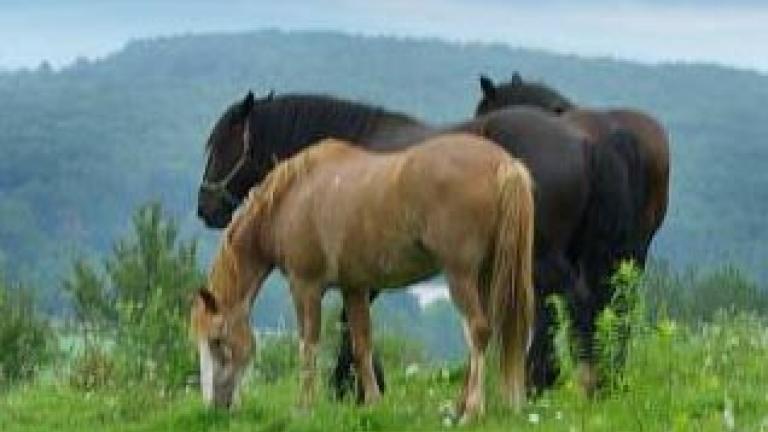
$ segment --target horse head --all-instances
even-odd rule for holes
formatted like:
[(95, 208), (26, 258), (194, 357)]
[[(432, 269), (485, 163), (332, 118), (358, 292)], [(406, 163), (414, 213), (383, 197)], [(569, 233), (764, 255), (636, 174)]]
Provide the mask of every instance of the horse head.
[(198, 350), (200, 363), (200, 385), (206, 404), (221, 408), (231, 408), (237, 394), (237, 389), (250, 359), (254, 342), (248, 319), (250, 307), (239, 307), (229, 310), (224, 308), (213, 292), (203, 288), (198, 292), (192, 308), (192, 330)]
[(210, 228), (224, 228), (229, 222), (233, 213), (252, 185), (265, 175), (267, 170), (264, 163), (254, 156), (257, 150), (249, 127), (249, 119), (257, 103), (272, 101), (273, 93), (257, 101), (251, 91), (246, 96), (229, 107), (214, 125), (206, 144), (207, 156), (206, 166), (198, 193), (198, 215)]
[(573, 102), (552, 88), (541, 83), (524, 81), (519, 73), (515, 73), (509, 81), (497, 84), (485, 75), (481, 75), (480, 83), (483, 96), (476, 108), (476, 117), (497, 110), (512, 106), (533, 106), (556, 114), (560, 114), (574, 108)]

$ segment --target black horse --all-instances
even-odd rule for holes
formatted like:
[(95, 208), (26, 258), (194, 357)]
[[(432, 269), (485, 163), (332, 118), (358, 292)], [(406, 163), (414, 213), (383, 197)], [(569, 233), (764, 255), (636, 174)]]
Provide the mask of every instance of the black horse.
[(618, 149), (628, 157), (637, 157), (640, 171), (631, 173), (630, 182), (639, 201), (635, 205), (637, 213), (631, 241), (635, 243), (625, 247), (640, 267), (645, 268), (648, 251), (654, 236), (663, 223), (668, 204), (670, 160), (668, 134), (657, 120), (645, 113), (634, 109), (619, 108), (615, 109), (596, 109), (577, 106), (569, 99), (554, 89), (542, 83), (523, 80), (519, 73), (514, 73), (509, 81), (496, 85), (489, 77), (481, 76), (480, 80), (483, 96), (476, 109), (476, 115), (481, 116), (495, 110), (518, 106), (528, 106), (537, 107), (560, 116), (584, 132), (592, 144), (606, 142), (605, 137), (618, 132), (625, 134), (628, 140), (634, 142), (634, 150)]
[[(433, 128), (411, 117), (376, 107), (324, 96), (304, 95), (269, 96), (256, 100), (250, 92), (244, 99), (231, 105), (216, 123), (207, 142), (208, 160), (199, 193), (198, 214), (209, 227), (223, 228), (234, 210), (250, 188), (261, 181), (275, 163), (326, 137), (341, 138), (371, 149), (384, 151), (402, 148), (432, 135), (450, 131), (465, 131), (489, 138), (526, 163), (535, 181), (536, 217), (535, 258), (535, 281), (537, 296), (537, 323), (529, 359), (529, 381), (538, 389), (552, 384), (557, 376), (550, 336), (550, 317), (544, 301), (552, 293), (565, 294), (578, 307), (590, 310), (594, 294), (589, 286), (577, 284), (579, 256), (584, 252), (579, 246), (593, 239), (611, 241), (624, 235), (627, 190), (624, 171), (617, 165), (612, 146), (587, 146), (583, 133), (569, 124), (538, 109), (518, 108), (502, 110), (445, 128)], [(344, 332), (337, 366), (333, 376), (333, 384), (340, 396), (349, 388), (351, 381), (351, 344), (348, 333)]]
[[(599, 145), (607, 143), (614, 145), (620, 162), (626, 166), (630, 213), (629, 231), (622, 244), (618, 245), (612, 261), (607, 257), (593, 256), (603, 264), (586, 266), (593, 271), (585, 275), (593, 285), (606, 285), (602, 292), (611, 293), (611, 288), (606, 282), (606, 273), (615, 268), (618, 259), (632, 259), (641, 269), (645, 268), (649, 248), (654, 237), (663, 222), (668, 204), (669, 174), (669, 149), (667, 133), (656, 119), (638, 110), (621, 108), (600, 110), (576, 106), (572, 101), (554, 89), (542, 83), (523, 80), (519, 73), (514, 73), (509, 81), (496, 85), (489, 77), (481, 76), (480, 83), (483, 95), (477, 106), (476, 115), (482, 116), (495, 110), (516, 106), (537, 107), (560, 117), (584, 132), (590, 145)], [(623, 364), (626, 346), (622, 346), (617, 360)], [(622, 135), (624, 140), (605, 140), (610, 135)], [(626, 340), (628, 330), (622, 335)], [(589, 259), (590, 253), (584, 256)]]

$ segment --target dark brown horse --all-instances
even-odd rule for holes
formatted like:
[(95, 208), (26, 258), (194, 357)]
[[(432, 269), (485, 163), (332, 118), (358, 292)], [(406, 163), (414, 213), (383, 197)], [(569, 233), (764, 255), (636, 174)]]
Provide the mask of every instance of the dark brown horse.
[[(481, 76), (480, 81), (483, 97), (476, 108), (476, 115), (482, 116), (495, 110), (518, 106), (537, 107), (559, 116), (584, 132), (590, 145), (599, 145), (609, 142), (616, 146), (625, 165), (629, 166), (627, 179), (632, 201), (631, 230), (616, 259), (631, 258), (643, 269), (646, 264), (648, 251), (654, 236), (663, 222), (668, 204), (669, 172), (669, 150), (667, 133), (658, 121), (643, 112), (631, 109), (593, 109), (576, 106), (567, 98), (552, 88), (541, 83), (524, 81), (516, 72), (510, 81), (496, 85), (489, 77)], [(593, 279), (592, 283), (600, 283), (605, 276), (598, 273), (586, 276)], [(605, 140), (610, 135), (622, 136), (620, 140)], [(615, 267), (615, 263), (608, 268)]]
[[(623, 167), (617, 166), (613, 146), (587, 146), (585, 133), (567, 122), (536, 109), (518, 108), (498, 111), (448, 128), (433, 128), (413, 118), (376, 107), (323, 96), (305, 95), (270, 96), (257, 100), (249, 93), (244, 99), (231, 105), (214, 126), (207, 144), (208, 160), (199, 193), (198, 214), (211, 227), (225, 227), (234, 210), (250, 188), (264, 179), (276, 162), (290, 157), (322, 138), (335, 137), (369, 149), (384, 151), (395, 150), (414, 145), (430, 136), (447, 131), (470, 132), (490, 139), (524, 162), (534, 178), (536, 210), (534, 281), (536, 292), (536, 324), (529, 359), (530, 383), (539, 388), (552, 384), (556, 376), (548, 310), (544, 306), (544, 300), (550, 293), (561, 293), (574, 298), (579, 250), (573, 247), (578, 238), (589, 237), (601, 242), (615, 243), (624, 236), (626, 220), (626, 192)], [(341, 394), (350, 382), (352, 352), (348, 334), (343, 332), (339, 362), (333, 376), (334, 384)], [(591, 298), (588, 286), (580, 290), (587, 306)]]
[(495, 110), (516, 106), (534, 106), (559, 115), (585, 132), (590, 143), (605, 142), (604, 137), (617, 132), (628, 134), (628, 139), (635, 141), (637, 150), (644, 172), (640, 174), (645, 183), (637, 187), (642, 189), (643, 196), (636, 234), (634, 240), (639, 243), (631, 248), (634, 252), (633, 257), (641, 267), (645, 266), (651, 241), (663, 222), (668, 204), (669, 175), (670, 163), (668, 134), (658, 121), (644, 112), (632, 109), (595, 109), (576, 106), (567, 98), (555, 90), (541, 83), (524, 81), (519, 74), (515, 73), (510, 81), (496, 85), (489, 77), (481, 76), (480, 80), (483, 96), (476, 110), (476, 115), (481, 116)]

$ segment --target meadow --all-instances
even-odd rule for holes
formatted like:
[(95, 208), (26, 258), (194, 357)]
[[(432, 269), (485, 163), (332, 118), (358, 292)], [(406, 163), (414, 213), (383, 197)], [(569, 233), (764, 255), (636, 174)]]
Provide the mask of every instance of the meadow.
[[(86, 390), (73, 386), (67, 368), (50, 369), (35, 380), (5, 391), (0, 398), (0, 431), (77, 431), (90, 430), (115, 431), (192, 430), (224, 431), (256, 430), (271, 431), (372, 431), (445, 430), (453, 428), (448, 408), (460, 382), (460, 363), (440, 364), (406, 363), (395, 355), (385, 356), (390, 388), (379, 405), (359, 408), (351, 401), (334, 401), (321, 390), (315, 409), (308, 413), (295, 409), (297, 375), (290, 362), (285, 362), (276, 376), (268, 377), (259, 372), (268, 369), (263, 357), (276, 354), (295, 357), (294, 351), (285, 349), (285, 341), (273, 341), (263, 345), (244, 388), (240, 405), (232, 413), (211, 411), (204, 407), (198, 392), (193, 387), (166, 393), (150, 383), (122, 383)], [(714, 322), (695, 329), (668, 320), (633, 336), (627, 368), (610, 390), (592, 399), (582, 396), (573, 381), (566, 379), (560, 387), (532, 400), (521, 413), (512, 413), (497, 402), (492, 376), (488, 384), (487, 413), (481, 421), (460, 429), (484, 431), (521, 430), (556, 431), (768, 431), (768, 366), (768, 322), (753, 315), (720, 313)]]

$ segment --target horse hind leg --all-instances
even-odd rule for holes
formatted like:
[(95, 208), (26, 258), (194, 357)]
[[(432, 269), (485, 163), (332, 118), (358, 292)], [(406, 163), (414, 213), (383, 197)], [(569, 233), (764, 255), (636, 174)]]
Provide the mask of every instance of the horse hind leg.
[(381, 394), (374, 369), (371, 338), (370, 305), (367, 291), (349, 290), (342, 290), (344, 305), (349, 321), (349, 326), (352, 342), (352, 349), (354, 362), (363, 392), (363, 403), (372, 404), (380, 400)]
[(465, 383), (457, 403), (457, 414), (462, 424), (482, 415), (485, 409), (484, 398), (484, 361), (485, 351), (489, 342), (491, 330), (485, 313), (481, 304), (476, 278), (465, 276), (453, 276), (449, 274), (449, 289), (451, 297), (463, 318), (464, 334), (470, 350), (469, 359), (469, 366), (466, 373)]
[[(330, 384), (335, 397), (340, 400), (350, 393), (356, 388), (357, 398), (358, 403), (364, 402), (364, 390), (360, 381), (355, 386), (355, 378), (353, 370), (354, 366), (354, 359), (352, 345), (352, 340), (349, 328), (346, 309), (342, 308), (341, 314), (339, 319), (340, 329), (340, 342), (337, 356), (336, 365), (331, 376)], [(381, 362), (375, 350), (373, 350), (373, 365), (376, 378), (379, 388), (383, 394), (386, 389), (386, 384), (382, 367)], [(378, 295), (378, 291), (372, 291), (369, 298), (371, 304)]]

